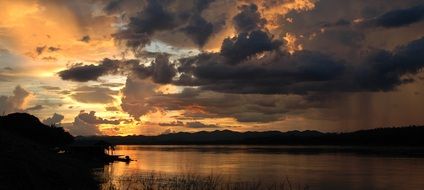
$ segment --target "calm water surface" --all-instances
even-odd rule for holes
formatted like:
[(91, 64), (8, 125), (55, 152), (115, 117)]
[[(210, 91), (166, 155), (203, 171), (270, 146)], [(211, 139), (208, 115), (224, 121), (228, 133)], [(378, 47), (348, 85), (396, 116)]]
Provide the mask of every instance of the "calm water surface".
[(105, 167), (104, 172), (113, 178), (144, 174), (154, 172), (171, 175), (184, 173), (194, 173), (202, 175), (216, 174), (239, 181), (253, 181), (276, 182), (287, 177), (294, 183), (307, 185), (312, 189), (406, 189), (424, 189), (424, 158), (390, 157), (384, 157), (345, 153), (317, 153), (313, 154), (301, 153), (295, 154), (277, 150), (284, 149), (288, 147), (272, 147), (260, 146), (256, 147), (246, 146), (146, 146), (132, 145), (130, 146), (117, 146), (115, 153), (119, 155), (128, 155), (137, 161), (127, 164), (122, 162), (114, 163)]

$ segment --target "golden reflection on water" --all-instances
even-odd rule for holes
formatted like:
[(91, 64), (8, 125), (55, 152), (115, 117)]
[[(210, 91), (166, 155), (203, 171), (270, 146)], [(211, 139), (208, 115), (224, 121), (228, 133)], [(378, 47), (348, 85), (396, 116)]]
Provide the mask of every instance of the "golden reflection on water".
[(118, 162), (105, 167), (105, 170), (112, 178), (144, 174), (152, 172), (172, 175), (184, 173), (191, 173), (203, 175), (219, 175), (239, 181), (245, 181), (260, 180), (266, 182), (276, 182), (288, 177), (295, 183), (306, 184), (315, 189), (335, 189), (339, 188), (348, 189), (424, 189), (424, 158), (405, 158), (383, 157), (349, 154), (332, 154), (328, 153), (316, 154), (294, 154), (270, 152), (252, 151), (249, 147), (237, 146), (227, 147), (203, 146), (118, 146), (114, 154), (127, 155), (138, 161), (128, 163)]

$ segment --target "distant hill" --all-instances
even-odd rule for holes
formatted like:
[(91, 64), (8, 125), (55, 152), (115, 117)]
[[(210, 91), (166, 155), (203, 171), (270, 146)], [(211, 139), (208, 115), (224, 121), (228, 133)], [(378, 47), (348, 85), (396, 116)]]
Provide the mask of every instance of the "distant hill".
[(157, 136), (145, 136), (141, 135), (135, 136), (101, 136), (77, 137), (77, 140), (103, 140), (115, 144), (142, 144), (146, 145), (177, 144), (220, 144), (225, 145), (234, 144), (257, 145), (326, 145), (365, 146), (424, 146), (424, 126), (407, 126), (409, 127), (387, 128), (382, 128), (345, 133), (324, 133), (317, 131), (296, 131), (282, 132), (278, 131), (256, 132), (238, 132), (227, 130), (208, 132), (204, 131), (192, 133), (183, 132), (159, 135)]

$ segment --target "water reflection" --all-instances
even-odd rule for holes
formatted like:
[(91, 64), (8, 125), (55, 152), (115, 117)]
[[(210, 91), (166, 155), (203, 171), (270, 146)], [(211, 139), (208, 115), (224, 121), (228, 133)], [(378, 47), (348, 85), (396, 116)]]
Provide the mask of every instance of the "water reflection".
[(218, 146), (117, 146), (115, 154), (128, 155), (136, 161), (128, 163), (118, 162), (105, 166), (105, 173), (114, 178), (143, 174), (153, 172), (168, 174), (194, 173), (204, 175), (216, 174), (238, 181), (245, 181), (260, 180), (264, 182), (275, 182), (288, 177), (295, 183), (306, 184), (313, 189), (424, 189), (424, 158), (405, 158), (368, 156), (364, 155), (340, 153), (293, 154), (286, 151), (269, 151), (270, 147)]

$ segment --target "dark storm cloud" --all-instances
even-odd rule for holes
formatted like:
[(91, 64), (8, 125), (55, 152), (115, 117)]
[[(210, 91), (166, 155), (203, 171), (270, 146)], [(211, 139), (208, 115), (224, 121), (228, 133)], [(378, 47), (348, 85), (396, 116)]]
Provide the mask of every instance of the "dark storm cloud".
[(205, 20), (203, 17), (199, 16), (194, 16), (191, 20), (190, 18), (189, 24), (188, 26), (182, 29), (182, 30), (188, 37), (192, 39), (192, 41), (200, 47), (203, 47), (212, 33), (213, 33), (213, 24)]
[(215, 1), (216, 0), (195, 0), (194, 3), (194, 7), (196, 11), (200, 12), (207, 8), (208, 8), (209, 4)]
[[(278, 23), (281, 27), (281, 32), (287, 32), (297, 36), (297, 43), (302, 44), (303, 48), (307, 50), (324, 52), (343, 59), (357, 59), (360, 53), (370, 47), (380, 49), (391, 49), (395, 47), (418, 38), (422, 36), (423, 30), (421, 26), (424, 22), (417, 22), (406, 27), (399, 27), (394, 30), (388, 30), (389, 28), (383, 26), (376, 28), (376, 20), (386, 14), (395, 10), (404, 10), (422, 6), (422, 2), (415, 0), (395, 0), (379, 1), (357, 0), (347, 0), (343, 1), (333, 0), (323, 0), (315, 3), (314, 9), (302, 12), (292, 11), (278, 19)], [(348, 38), (342, 36), (352, 35), (352, 39), (357, 39), (361, 38), (363, 40), (351, 41), (353, 46), (345, 45)]]
[(135, 75), (142, 79), (146, 78), (151, 77), (154, 82), (162, 84), (166, 84), (171, 82), (173, 77), (176, 75), (176, 70), (174, 64), (169, 62), (169, 57), (166, 55), (162, 54), (158, 54), (155, 59), (151, 64), (150, 66), (139, 65), (134, 67), (132, 71)]
[(62, 80), (68, 80), (80, 82), (86, 82), (92, 80), (97, 80), (99, 77), (108, 73), (110, 68), (101, 66), (102, 65), (96, 65), (90, 64), (92, 65), (74, 66), (73, 66), (67, 70), (60, 71), (59, 73), (58, 73)]
[(117, 40), (125, 40), (126, 46), (135, 49), (141, 48), (150, 43), (150, 39), (154, 32), (159, 31), (166, 30), (170, 30), (176, 26), (176, 17), (166, 10), (158, 1), (154, 0), (148, 0), (146, 7), (142, 11), (138, 12), (136, 16), (131, 17), (127, 27), (123, 30), (113, 35)]
[(57, 74), (64, 80), (68, 80), (80, 82), (86, 82), (91, 80), (94, 81), (98, 79), (100, 77), (104, 75), (111, 74), (117, 74), (120, 72), (120, 68), (129, 65), (134, 64), (138, 64), (139, 61), (135, 60), (124, 60), (126, 61), (107, 59), (109, 58), (106, 58), (103, 60), (97, 65), (92, 64), (88, 65), (76, 64), (71, 66), (69, 69), (61, 71)]
[(257, 5), (253, 4), (249, 4), (247, 5), (243, 5), (239, 7), (240, 11), (233, 19), (235, 29), (240, 33), (243, 32), (249, 32), (262, 29), (266, 23), (266, 19), (262, 18), (260, 12), (259, 14)]
[[(193, 77), (197, 80), (191, 81), (194, 85), (198, 85), (203, 89), (211, 90), (220, 92), (239, 93), (256, 93), (260, 94), (291, 93), (304, 93), (303, 88), (292, 86), (296, 83), (302, 84), (308, 82), (323, 83), (340, 78), (345, 69), (343, 62), (339, 62), (323, 54), (305, 51), (291, 55), (283, 53), (276, 53), (270, 54), (260, 59), (254, 59), (235, 65), (230, 65), (223, 63), (209, 62), (198, 64), (192, 68)], [(198, 60), (189, 60), (193, 63), (198, 63)]]
[(181, 29), (181, 31), (187, 35), (194, 43), (200, 47), (203, 47), (211, 35), (213, 34), (214, 30), (214, 25), (206, 20), (201, 16), (202, 11), (208, 7), (210, 3), (214, 1), (215, 0), (197, 0), (199, 1), (195, 1), (193, 6), (192, 13), (184, 13), (181, 15), (187, 14), (191, 14), (190, 18), (188, 22), (188, 25)]
[(138, 16), (130, 18), (129, 28), (133, 29), (135, 33), (146, 33), (150, 35), (154, 32), (158, 30), (164, 30), (173, 28), (175, 25), (175, 17), (164, 8), (158, 1), (154, 0), (148, 0), (148, 2), (145, 9), (136, 15)]
[(227, 63), (232, 64), (238, 64), (239, 62), (259, 53), (270, 51), (277, 50), (283, 45), (283, 41), (274, 39), (272, 35), (265, 31), (264, 30), (264, 26), (266, 23), (266, 19), (262, 18), (261, 14), (258, 11), (257, 5), (253, 4), (246, 4), (239, 7), (240, 12), (233, 17), (233, 23), (235, 28), (237, 32), (237, 36), (230, 38), (226, 38), (222, 43), (220, 53), (227, 59)]
[[(150, 66), (140, 65), (135, 60), (133, 64), (123, 64), (126, 66), (130, 65), (128, 71), (142, 79), (150, 78), (156, 83), (164, 84), (169, 83), (182, 86), (199, 86), (200, 89), (228, 93), (257, 94), (305, 94), (311, 92), (346, 92), (369, 91), (390, 91), (400, 85), (412, 81), (403, 79), (404, 75), (417, 73), (422, 68), (424, 63), (418, 55), (424, 53), (424, 41), (422, 38), (406, 45), (398, 47), (392, 52), (384, 50), (372, 50), (365, 54), (357, 61), (337, 59), (322, 53), (310, 51), (300, 51), (290, 54), (279, 51), (267, 52), (261, 57), (253, 57), (248, 60), (242, 61), (235, 65), (228, 64), (224, 57), (217, 53), (206, 53), (193, 57), (181, 59), (176, 63), (170, 63), (168, 55), (158, 55)], [(98, 75), (94, 72), (87, 72), (93, 80), (104, 74), (117, 72), (123, 66), (116, 66), (113, 61), (105, 61), (97, 66), (92, 65), (89, 67), (102, 68)], [(80, 66), (69, 69), (67, 72), (77, 70), (88, 66)], [(115, 66), (106, 66), (102, 64), (111, 64)], [(175, 64), (179, 65), (176, 71)], [(88, 78), (83, 75), (83, 79)]]
[[(365, 22), (372, 21), (378, 26), (384, 28), (405, 26), (422, 21), (411, 19), (397, 19), (409, 14), (412, 8), (402, 9), (405, 13), (393, 11), (396, 7), (407, 7), (405, 1), (348, 1), (324, 0), (318, 2), (313, 10), (307, 12), (293, 11), (279, 19), (281, 23), (280, 31), (269, 31), (263, 28), (266, 23), (255, 5), (249, 4), (241, 6), (235, 16), (227, 18), (236, 30), (235, 37), (228, 38), (222, 43), (221, 50), (217, 53), (205, 53), (171, 62), (167, 55), (150, 54), (149, 58), (156, 58), (149, 64), (116, 64), (110, 68), (101, 64), (88, 66), (78, 65), (62, 72), (69, 73), (72, 69), (91, 70), (100, 70), (96, 72), (87, 72), (87, 76), (79, 77), (76, 71), (67, 77), (60, 76), (66, 80), (82, 81), (95, 80), (106, 74), (123, 74), (128, 76), (125, 86), (122, 90), (123, 94), (121, 108), (135, 119), (148, 113), (164, 110), (181, 110), (184, 114), (177, 119), (187, 121), (194, 118), (216, 118), (229, 117), (241, 122), (258, 122), (263, 123), (281, 121), (288, 114), (298, 114), (307, 109), (325, 106), (321, 99), (315, 101), (312, 95), (320, 96), (335, 93), (390, 91), (401, 85), (412, 81), (412, 75), (420, 71), (424, 65), (422, 58), (424, 40), (420, 39), (403, 46), (397, 45), (417, 38), (412, 34), (408, 39), (398, 33), (383, 38), (396, 39), (396, 43), (385, 46), (386, 39), (378, 41), (381, 36), (373, 37), (368, 34), (377, 31), (355, 26), (359, 18), (363, 18)], [(129, 23), (114, 35), (117, 40), (125, 43), (130, 48), (137, 49), (142, 48), (152, 40), (161, 40), (162, 35), (167, 34), (171, 40), (162, 41), (178, 48), (177, 38), (186, 36), (200, 48), (216, 34), (217, 28), (210, 15), (201, 13), (208, 13), (206, 7), (216, 6), (205, 1), (194, 1), (200, 4), (195, 6), (191, 1), (184, 2), (188, 6), (183, 6), (175, 1), (147, 1), (136, 14), (128, 14)], [(292, 54), (285, 52), (284, 45), (270, 34), (285, 34), (286, 32), (295, 35), (305, 50), (297, 51)], [(194, 86), (196, 90), (184, 90), (179, 94), (162, 94), (154, 91), (159, 85), (154, 83), (164, 84), (169, 83), (180, 86)], [(126, 9), (125, 1), (113, 1), (105, 12), (115, 13)], [(393, 22), (383, 21), (390, 17), (395, 18)], [(373, 45), (366, 40), (377, 40)], [(190, 7), (184, 10), (180, 7)]]
[(393, 90), (397, 86), (402, 84), (411, 82), (411, 79), (403, 79), (402, 76), (409, 74), (415, 74), (421, 71), (424, 66), (424, 59), (422, 55), (424, 52), (424, 37), (407, 44), (407, 45), (398, 47), (392, 52), (381, 50), (372, 53), (367, 57), (366, 62), (359, 67), (357, 69), (356, 75), (358, 83), (363, 89), (373, 91), (381, 90), (386, 91)]
[[(167, 1), (148, 0), (136, 14), (129, 15), (128, 23), (119, 31), (113, 35), (115, 39), (123, 43), (129, 48), (139, 53), (145, 46), (155, 39), (178, 46), (193, 46), (193, 42), (198, 47), (203, 47), (212, 35), (220, 30), (225, 23), (223, 20), (207, 17), (213, 21), (210, 21), (202, 16), (202, 12), (209, 7), (213, 0), (199, 0), (177, 1), (173, 0)], [(116, 11), (126, 4), (126, 1), (121, 1), (117, 2), (111, 2), (107, 10)], [(176, 39), (175, 35), (182, 37), (183, 39)]]
[(424, 20), (424, 4), (404, 9), (390, 10), (392, 11), (387, 12), (382, 15), (372, 19), (368, 20), (364, 23), (362, 23), (366, 26), (371, 26), (380, 27), (391, 28), (407, 26)]
[(97, 65), (87, 65), (77, 64), (70, 67), (69, 69), (61, 71), (57, 74), (64, 80), (68, 80), (80, 82), (94, 81), (98, 79), (99, 77), (110, 74), (120, 74), (124, 75), (129, 74), (134, 74), (142, 79), (151, 78), (154, 82), (162, 84), (170, 83), (176, 74), (176, 69), (174, 63), (171, 63), (168, 55), (164, 54), (155, 54), (155, 58), (149, 66), (144, 65), (140, 64), (140, 60), (114, 60), (106, 58)]
[(339, 60), (325, 54), (308, 51), (300, 51), (296, 52), (292, 55), (279, 52), (268, 54), (262, 57), (249, 60), (236, 65), (231, 65), (214, 61), (215, 55), (199, 55), (197, 58), (183, 59), (179, 70), (189, 74), (189, 77), (182, 75), (174, 84), (199, 86), (201, 89), (229, 93), (286, 94), (304, 94), (310, 92), (342, 92), (365, 91), (389, 91), (406, 82), (410, 82), (410, 80), (402, 80), (403, 75), (418, 73), (424, 65), (424, 61), (421, 56), (424, 52), (424, 37), (406, 45), (398, 47), (394, 51), (376, 50), (370, 51), (364, 55), (359, 62), (352, 62), (349, 60)]
[(237, 36), (232, 38), (226, 38), (223, 42), (221, 48), (221, 54), (228, 59), (228, 64), (236, 64), (252, 55), (263, 52), (277, 50), (283, 43), (279, 40), (274, 40), (265, 32), (258, 30), (248, 33), (241, 33)]
[(145, 79), (150, 78), (156, 83), (165, 84), (171, 82), (173, 77), (175, 76), (176, 72), (174, 65), (170, 63), (167, 55), (160, 55), (153, 61), (152, 61), (150, 66), (140, 65), (134, 65), (131, 69), (131, 74), (133, 74), (141, 79)]
[(173, 64), (169, 62), (169, 58), (166, 56), (158, 56), (152, 63), (151, 67), (152, 73), (152, 78), (154, 82), (162, 84), (170, 83), (172, 80), (172, 79), (176, 74), (176, 70)]

